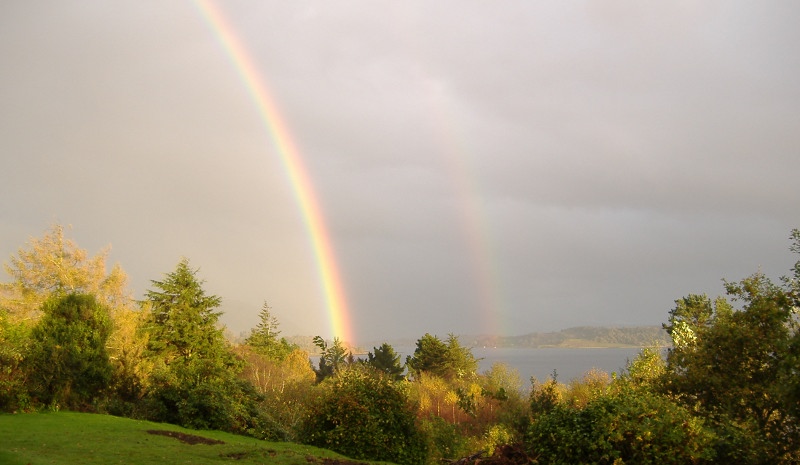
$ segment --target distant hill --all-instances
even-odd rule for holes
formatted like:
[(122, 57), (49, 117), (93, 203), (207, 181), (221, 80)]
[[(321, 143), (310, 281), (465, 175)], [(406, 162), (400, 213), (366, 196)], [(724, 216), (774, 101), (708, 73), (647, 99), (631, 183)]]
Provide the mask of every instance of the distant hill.
[[(467, 347), (539, 348), (632, 348), (658, 346), (663, 347), (671, 345), (671, 341), (665, 330), (659, 326), (605, 327), (583, 326), (551, 332), (538, 332), (517, 336), (459, 335), (460, 343)], [(360, 347), (348, 347), (355, 355), (362, 355), (386, 341), (395, 348), (416, 346), (416, 339), (386, 339), (379, 341), (371, 341), (360, 344)], [(293, 336), (285, 338), (315, 356), (320, 351), (313, 343), (313, 336)], [(447, 334), (438, 336), (444, 340)]]
[(546, 348), (550, 347), (573, 348), (633, 347), (666, 346), (670, 345), (671, 341), (665, 330), (659, 326), (611, 327), (603, 327), (584, 326), (570, 328), (554, 332), (540, 332), (517, 336), (461, 336), (461, 342), (465, 345), (475, 347), (535, 348)]

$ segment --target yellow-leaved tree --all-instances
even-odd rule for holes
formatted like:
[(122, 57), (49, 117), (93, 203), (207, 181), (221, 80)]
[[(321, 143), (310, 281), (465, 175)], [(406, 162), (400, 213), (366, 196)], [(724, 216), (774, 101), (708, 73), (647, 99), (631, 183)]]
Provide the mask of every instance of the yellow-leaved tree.
[[(140, 391), (141, 384), (147, 370), (141, 367), (143, 350), (146, 345), (142, 332), (138, 330), (142, 320), (140, 312), (127, 285), (128, 278), (118, 263), (108, 271), (106, 265), (109, 247), (92, 256), (65, 235), (65, 227), (59, 224), (53, 224), (42, 237), (30, 239), (4, 266), (11, 280), (0, 284), (0, 314), (9, 328), (14, 328), (16, 334), (26, 335), (40, 320), (44, 303), (53, 296), (76, 294), (89, 294), (108, 310), (113, 324), (112, 332), (106, 342), (108, 354), (115, 371), (113, 388), (125, 398), (136, 397)], [(1, 352), (17, 353), (15, 359), (20, 361), (24, 353), (25, 337), (17, 338), (13, 341), (0, 335), (0, 348), (5, 347)]]
[(127, 289), (127, 276), (118, 264), (113, 267), (110, 272), (106, 273), (106, 261), (109, 249), (105, 249), (91, 258), (87, 251), (78, 247), (72, 240), (65, 238), (63, 225), (55, 224), (40, 238), (30, 238), (26, 247), (20, 248), (5, 266), (5, 270), (12, 277), (10, 282), (0, 284), (0, 304), (14, 320), (38, 320), (42, 303), (55, 293), (67, 294), (78, 293), (95, 295), (98, 302), (106, 306), (113, 312), (118, 309), (132, 307), (134, 302), (130, 293)]

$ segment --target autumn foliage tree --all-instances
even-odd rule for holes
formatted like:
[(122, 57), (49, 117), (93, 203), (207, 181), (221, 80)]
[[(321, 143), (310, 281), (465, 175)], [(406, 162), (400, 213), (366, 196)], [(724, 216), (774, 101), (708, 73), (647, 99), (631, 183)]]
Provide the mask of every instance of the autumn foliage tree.
[[(105, 249), (93, 257), (65, 235), (66, 228), (55, 223), (41, 238), (30, 238), (25, 247), (20, 248), (4, 267), (12, 280), (0, 284), (0, 318), (5, 329), (0, 336), (0, 357), (3, 363), (0, 372), (0, 397), (8, 400), (7, 408), (31, 408), (30, 400), (25, 400), (27, 394), (20, 389), (22, 379), (21, 361), (31, 342), (30, 333), (41, 317), (48, 300), (75, 294), (90, 295), (108, 312), (112, 327), (106, 343), (108, 356), (115, 373), (114, 384), (118, 379), (127, 378), (126, 386), (139, 384), (132, 377), (134, 373), (143, 374), (138, 365), (141, 360), (140, 352), (130, 349), (139, 346), (137, 332), (138, 312), (130, 292), (127, 288), (127, 276), (118, 264), (107, 271), (106, 264), (109, 249)], [(123, 372), (131, 375), (115, 376)]]
[(65, 237), (63, 226), (55, 224), (42, 238), (30, 238), (27, 248), (20, 248), (5, 266), (6, 271), (12, 278), (11, 282), (0, 284), (0, 304), (16, 319), (35, 319), (39, 317), (42, 304), (53, 294), (81, 293), (94, 295), (98, 302), (113, 312), (116, 308), (129, 307), (132, 303), (132, 298), (127, 289), (127, 276), (119, 265), (115, 265), (108, 273), (106, 269), (106, 261), (109, 249), (104, 250), (91, 258), (85, 249), (78, 248), (75, 242)]

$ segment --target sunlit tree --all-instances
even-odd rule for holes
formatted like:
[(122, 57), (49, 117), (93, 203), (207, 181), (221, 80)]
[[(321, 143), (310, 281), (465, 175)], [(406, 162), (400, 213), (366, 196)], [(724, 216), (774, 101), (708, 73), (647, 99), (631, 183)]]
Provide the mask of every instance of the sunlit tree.
[(278, 319), (271, 313), (271, 309), (265, 301), (259, 315), (259, 322), (257, 326), (251, 330), (250, 334), (244, 343), (253, 348), (256, 352), (274, 359), (282, 359), (289, 355), (297, 346), (288, 342), (285, 338), (279, 338), (280, 333)]
[(78, 247), (73, 241), (65, 237), (63, 226), (56, 224), (40, 238), (30, 238), (26, 248), (20, 248), (5, 266), (6, 272), (11, 276), (11, 282), (0, 284), (0, 306), (8, 310), (11, 316), (17, 319), (34, 319), (39, 317), (42, 303), (54, 294), (84, 293), (94, 295), (99, 302), (107, 307), (112, 313), (119, 308), (131, 307), (133, 300), (127, 288), (127, 276), (118, 264), (113, 267), (108, 273), (105, 264), (108, 254), (107, 248), (91, 258), (87, 251)]

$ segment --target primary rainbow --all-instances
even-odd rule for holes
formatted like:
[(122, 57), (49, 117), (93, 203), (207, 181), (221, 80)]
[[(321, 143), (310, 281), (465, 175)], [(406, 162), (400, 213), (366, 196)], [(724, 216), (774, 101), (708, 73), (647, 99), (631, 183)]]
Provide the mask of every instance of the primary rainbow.
[(270, 134), (281, 159), (297, 200), (309, 233), (318, 267), (328, 311), (331, 329), (333, 337), (339, 337), (342, 341), (353, 342), (345, 297), (326, 226), (311, 181), (303, 164), (302, 158), (280, 113), (277, 106), (269, 92), (264, 77), (260, 75), (250, 55), (221, 11), (211, 0), (195, 0), (196, 5), (223, 46), (255, 103), (263, 123)]

